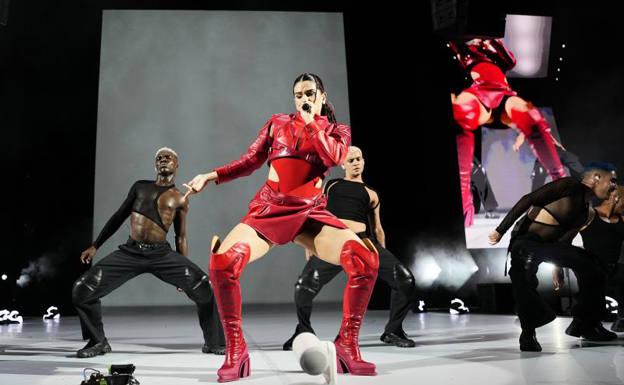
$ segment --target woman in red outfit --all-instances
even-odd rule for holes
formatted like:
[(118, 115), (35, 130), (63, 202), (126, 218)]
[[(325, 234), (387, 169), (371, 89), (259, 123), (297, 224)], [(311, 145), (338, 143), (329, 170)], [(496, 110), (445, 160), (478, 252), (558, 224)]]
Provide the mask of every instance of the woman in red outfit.
[[(462, 201), (466, 227), (473, 225), (474, 209), (470, 183), (474, 145), (474, 131), (484, 124), (491, 123), (496, 120), (519, 131), (521, 140), (527, 138), (534, 154), (553, 180), (567, 176), (554, 146), (558, 143), (553, 139), (549, 125), (537, 108), (517, 95), (508, 84), (505, 73), (516, 65), (516, 61), (512, 53), (506, 49), (501, 39), (473, 39), (464, 43), (449, 43), (450, 48), (454, 51), (461, 66), (470, 73), (473, 83), (456, 97), (452, 96), (454, 119), (462, 130), (456, 137), (457, 143)], [(521, 143), (520, 139), (514, 146), (515, 151)]]
[(241, 327), (241, 296), (239, 279), (246, 264), (260, 258), (274, 246), (294, 242), (311, 251), (327, 262), (343, 266), (348, 278), (343, 299), (343, 319), (335, 344), (339, 363), (338, 370), (358, 375), (375, 375), (375, 365), (361, 359), (358, 342), (359, 329), (377, 276), (378, 255), (374, 248), (366, 245), (339, 220), (325, 209), (326, 199), (321, 190), (322, 180), (330, 167), (341, 164), (347, 155), (351, 136), (349, 126), (336, 123), (332, 106), (328, 101), (321, 78), (313, 74), (306, 73), (298, 76), (293, 85), (296, 114), (274, 114), (260, 131), (257, 138), (240, 158), (206, 174), (200, 174), (187, 184), (190, 193), (200, 192), (211, 181), (220, 184), (252, 173), (268, 160), (270, 167), (267, 180), (249, 204), (249, 212), (221, 243), (214, 244), (209, 269), (212, 283), (226, 337), (226, 355), (224, 364), (218, 371), (218, 382), (232, 381), (248, 375), (250, 371), (248, 352)]

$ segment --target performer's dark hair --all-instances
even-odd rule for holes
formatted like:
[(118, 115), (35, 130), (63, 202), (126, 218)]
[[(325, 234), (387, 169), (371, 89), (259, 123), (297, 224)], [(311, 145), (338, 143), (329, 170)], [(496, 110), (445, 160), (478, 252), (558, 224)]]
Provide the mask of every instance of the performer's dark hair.
[(616, 166), (611, 163), (599, 161), (591, 161), (593, 162), (589, 162), (584, 165), (584, 173), (593, 172), (591, 171), (599, 170), (605, 172), (615, 172), (616, 170)]
[[(298, 83), (304, 81), (313, 81), (317, 85), (317, 89), (323, 93), (325, 93), (324, 85), (321, 79), (318, 75), (311, 73), (303, 73), (296, 78), (293, 84), (293, 88)], [(328, 100), (322, 106), (321, 115), (326, 116), (331, 123), (337, 123), (334, 107)]]

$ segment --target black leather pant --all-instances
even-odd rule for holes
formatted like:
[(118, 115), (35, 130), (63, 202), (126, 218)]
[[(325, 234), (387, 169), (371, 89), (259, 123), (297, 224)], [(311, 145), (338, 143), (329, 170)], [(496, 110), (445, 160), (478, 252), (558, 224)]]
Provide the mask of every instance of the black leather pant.
[(509, 273), (511, 279), (521, 325), (523, 329), (531, 329), (547, 324), (555, 318), (555, 313), (547, 303), (542, 299), (537, 291), (538, 281), (536, 275), (540, 262), (550, 262), (558, 266), (572, 269), (577, 278), (579, 289), (577, 296), (577, 303), (572, 310), (572, 315), (580, 320), (591, 323), (599, 321), (605, 305), (605, 283), (606, 273), (598, 260), (590, 256), (585, 250), (565, 243), (540, 241), (539, 237), (525, 235), (513, 240), (511, 251), (511, 267)]
[[(412, 273), (390, 252), (375, 241), (371, 239), (379, 254), (379, 267), (378, 278), (387, 283), (392, 288), (389, 320), (385, 327), (385, 332), (399, 333), (403, 331), (402, 324), (415, 298), (415, 282)], [(298, 320), (297, 333), (308, 332), (314, 333), (310, 320), (312, 310), (313, 300), (323, 287), (344, 269), (340, 266), (334, 265), (324, 261), (313, 255), (305, 266), (295, 285), (295, 301)]]
[(72, 294), (73, 303), (78, 313), (81, 322), (83, 338), (98, 342), (102, 341), (105, 337), (102, 319), (101, 298), (107, 295), (129, 280), (143, 273), (150, 273), (163, 281), (182, 289), (190, 299), (196, 303), (198, 312), (199, 320), (206, 344), (215, 347), (225, 346), (224, 336), (212, 290), (206, 273), (186, 257), (172, 250), (167, 242), (155, 244), (153, 248), (142, 248), (132, 239), (104, 258), (81, 276), (74, 284)]

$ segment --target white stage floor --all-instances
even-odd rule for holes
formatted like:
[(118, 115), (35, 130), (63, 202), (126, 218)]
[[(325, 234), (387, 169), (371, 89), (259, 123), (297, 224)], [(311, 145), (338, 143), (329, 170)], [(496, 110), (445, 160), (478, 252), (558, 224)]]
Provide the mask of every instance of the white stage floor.
[[(362, 352), (365, 359), (376, 362), (379, 374), (376, 378), (339, 375), (339, 384), (454, 384), (492, 385), (497, 384), (597, 384), (604, 385), (624, 383), (624, 336), (612, 343), (597, 345), (566, 336), (563, 332), (570, 319), (562, 318), (538, 330), (538, 337), (544, 349), (543, 353), (521, 353), (518, 348), (519, 329), (513, 316), (479, 315), (475, 314), (455, 316), (443, 313), (409, 314), (404, 327), (417, 341), (417, 347), (410, 349), (389, 347), (378, 340), (387, 316), (387, 311), (368, 311), (361, 335)], [(27, 319), (23, 325), (0, 325), (0, 385), (79, 385), (82, 379), (82, 368), (89, 367), (105, 370), (109, 364), (133, 363), (137, 367), (135, 375), (142, 385), (183, 385), (216, 383), (216, 370), (222, 362), (222, 356), (201, 354), (201, 334), (192, 308), (167, 308), (163, 309), (105, 309), (105, 328), (114, 353), (90, 359), (77, 359), (72, 354), (83, 345), (77, 317), (64, 317), (58, 322), (44, 322), (40, 319)], [(237, 383), (244, 384), (323, 384), (322, 378), (305, 375), (295, 361), (293, 353), (281, 351), (281, 344), (292, 334), (295, 319), (292, 306), (245, 308), (244, 326), (251, 357), (251, 376)], [(320, 338), (332, 339), (339, 325), (339, 307), (325, 306), (314, 313), (313, 321)]]

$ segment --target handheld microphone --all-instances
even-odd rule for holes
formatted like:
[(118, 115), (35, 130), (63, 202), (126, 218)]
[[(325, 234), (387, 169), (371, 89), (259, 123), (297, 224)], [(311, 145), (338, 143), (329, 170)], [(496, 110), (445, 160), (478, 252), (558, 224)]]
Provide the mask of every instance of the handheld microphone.
[(311, 108), (312, 108), (308, 103), (304, 103), (302, 107), (303, 110), (307, 112), (311, 112)]

